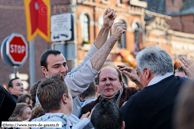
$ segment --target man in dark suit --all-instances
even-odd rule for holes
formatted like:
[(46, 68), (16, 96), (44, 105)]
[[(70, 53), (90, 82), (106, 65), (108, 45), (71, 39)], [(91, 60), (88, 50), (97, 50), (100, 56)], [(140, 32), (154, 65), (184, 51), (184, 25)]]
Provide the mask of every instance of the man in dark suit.
[(163, 49), (159, 47), (153, 46), (149, 46), (138, 53), (136, 58), (137, 62), (137, 70), (139, 77), (136, 76), (133, 69), (126, 66), (119, 66), (120, 70), (127, 74), (129, 78), (132, 78), (137, 84), (137, 82), (141, 83), (144, 87), (140, 92), (132, 96), (127, 102), (120, 110), (123, 116), (126, 125), (126, 129), (172, 129), (172, 122), (173, 110), (176, 97), (179, 90), (182, 84), (186, 79), (173, 75), (174, 68), (173, 67), (173, 61), (170, 55)]

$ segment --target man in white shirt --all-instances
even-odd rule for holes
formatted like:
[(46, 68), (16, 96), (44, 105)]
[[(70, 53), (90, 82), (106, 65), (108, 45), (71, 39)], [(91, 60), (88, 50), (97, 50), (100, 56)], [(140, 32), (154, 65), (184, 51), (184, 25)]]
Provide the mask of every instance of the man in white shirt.
[(73, 98), (82, 93), (88, 88), (89, 84), (93, 81), (95, 77), (99, 72), (98, 72), (103, 65), (107, 57), (114, 45), (120, 38), (122, 34), (126, 31), (126, 25), (122, 22), (115, 23), (114, 26), (113, 32), (111, 36), (107, 41), (107, 38), (108, 34), (113, 24), (116, 17), (115, 12), (113, 9), (108, 8), (105, 12), (103, 18), (104, 18), (104, 22), (103, 26), (98, 35), (91, 48), (87, 54), (84, 58), (84, 61), (77, 67), (72, 70), (68, 73), (68, 69), (65, 57), (59, 51), (53, 50), (48, 50), (43, 53), (40, 60), (41, 69), (46, 78), (49, 77), (59, 74), (63, 75), (64, 79), (68, 86), (71, 94)]

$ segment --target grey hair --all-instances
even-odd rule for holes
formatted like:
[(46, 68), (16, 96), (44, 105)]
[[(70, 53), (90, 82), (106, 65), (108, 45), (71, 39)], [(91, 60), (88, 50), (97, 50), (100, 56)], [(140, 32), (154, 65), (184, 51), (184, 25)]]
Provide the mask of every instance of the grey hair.
[(157, 75), (163, 75), (167, 73), (168, 72), (174, 72), (173, 61), (171, 57), (166, 50), (163, 49), (159, 47), (155, 46), (148, 46), (137, 54), (136, 58), (137, 62), (137, 66), (141, 72), (142, 73), (145, 68), (148, 68), (152, 74)]

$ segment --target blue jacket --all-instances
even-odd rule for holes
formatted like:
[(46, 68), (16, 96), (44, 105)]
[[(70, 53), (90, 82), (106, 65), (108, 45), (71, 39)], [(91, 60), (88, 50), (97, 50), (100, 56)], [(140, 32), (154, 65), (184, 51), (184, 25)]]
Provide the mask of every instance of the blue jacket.
[[(90, 119), (85, 118), (80, 121), (79, 118), (72, 114), (68, 117), (64, 114), (62, 113), (46, 113), (46, 114), (40, 117), (33, 119), (32, 122), (37, 122), (35, 121), (39, 122), (44, 121), (44, 122), (48, 121), (49, 122), (51, 121), (56, 122), (60, 122), (61, 120), (62, 124), (62, 128), (59, 129), (70, 129), (69, 123), (70, 120), (73, 125), (73, 127), (71, 129), (93, 129), (93, 126), (89, 120)], [(45, 129), (58, 129), (56, 128), (51, 128), (45, 127)], [(33, 129), (40, 129), (40, 128), (30, 128)], [(44, 129), (42, 127), (41, 129)]]

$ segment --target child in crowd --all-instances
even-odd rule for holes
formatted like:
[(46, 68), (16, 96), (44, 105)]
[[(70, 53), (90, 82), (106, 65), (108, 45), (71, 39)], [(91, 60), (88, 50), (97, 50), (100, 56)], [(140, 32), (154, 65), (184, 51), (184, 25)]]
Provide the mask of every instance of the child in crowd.
[(31, 106), (26, 104), (27, 103), (17, 103), (16, 107), (14, 111), (9, 119), (11, 121), (21, 121), (28, 120), (31, 116)]

